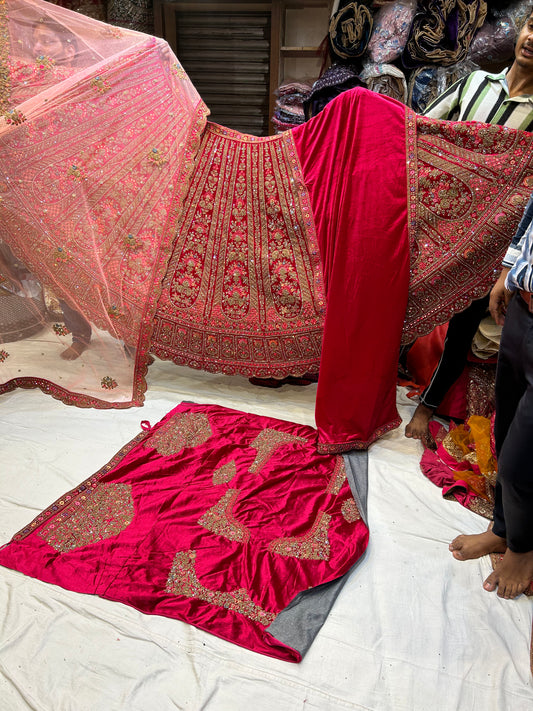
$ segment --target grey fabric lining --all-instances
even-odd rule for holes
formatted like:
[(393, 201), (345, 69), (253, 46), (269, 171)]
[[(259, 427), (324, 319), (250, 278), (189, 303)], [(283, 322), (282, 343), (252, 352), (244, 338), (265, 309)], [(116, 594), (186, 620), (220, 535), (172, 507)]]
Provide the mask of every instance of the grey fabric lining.
[[(308, 650), (325, 621), (346, 581), (363, 559), (364, 553), (344, 575), (334, 580), (298, 594), (276, 618), (272, 624), (266, 629), (276, 640), (298, 651), (303, 657)], [(363, 519), (367, 524), (368, 462), (368, 451), (354, 451), (343, 455), (348, 480), (353, 495)]]

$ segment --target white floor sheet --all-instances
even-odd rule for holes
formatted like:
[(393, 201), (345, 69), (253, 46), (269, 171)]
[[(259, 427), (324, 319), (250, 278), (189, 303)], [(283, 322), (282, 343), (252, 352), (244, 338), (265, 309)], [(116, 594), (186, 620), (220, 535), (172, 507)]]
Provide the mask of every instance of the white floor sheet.
[[(63, 590), (0, 567), (0, 711), (335, 711), (368, 709), (379, 711), (533, 711), (533, 682), (530, 671), (531, 600), (504, 601), (482, 590), (482, 581), (490, 570), (489, 559), (460, 563), (453, 559), (446, 546), (457, 533), (483, 531), (487, 522), (456, 503), (443, 500), (440, 490), (424, 478), (419, 468), (421, 445), (404, 437), (402, 427), (371, 446), (369, 453), (369, 512), (370, 542), (365, 558), (346, 584), (329, 617), (304, 660), (298, 665), (263, 657), (177, 621), (142, 614), (127, 606)], [(18, 391), (1, 397), (0, 543), (4, 543), (49, 504), (107, 463), (119, 448), (139, 432), (142, 419), (154, 423), (182, 400), (210, 403), (313, 425), (316, 385), (269, 390), (252, 386), (244, 379), (198, 372), (157, 361), (149, 368), (147, 397), (143, 408), (103, 411), (71, 408), (37, 391)], [(399, 389), (398, 400), (402, 417), (407, 420), (415, 407)]]

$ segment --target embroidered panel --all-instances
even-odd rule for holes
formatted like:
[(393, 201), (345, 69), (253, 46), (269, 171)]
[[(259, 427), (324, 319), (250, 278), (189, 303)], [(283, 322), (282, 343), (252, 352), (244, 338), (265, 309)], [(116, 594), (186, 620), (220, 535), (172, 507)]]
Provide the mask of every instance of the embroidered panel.
[(341, 512), (344, 519), (349, 523), (354, 523), (362, 518), (354, 498), (350, 498), (343, 502), (341, 506)]
[(437, 324), (445, 322), (457, 311), (466, 308), (470, 302), (486, 293), (494, 283), (504, 253), (517, 226), (533, 187), (533, 174), (530, 167), (533, 150), (533, 135), (523, 132), (514, 132), (501, 126), (481, 124), (477, 125), (438, 121), (423, 117), (416, 117), (417, 135), (416, 159), (413, 169), (417, 171), (418, 181), (411, 185), (409, 192), (410, 210), (417, 217), (412, 225), (410, 294), (404, 329), (404, 341), (411, 341), (428, 332)]
[(214, 485), (218, 485), (230, 482), (236, 474), (236, 464), (234, 460), (232, 460), (214, 471), (212, 480)]
[(319, 512), (315, 521), (311, 529), (305, 534), (301, 536), (287, 537), (281, 537), (271, 542), (268, 547), (271, 552), (283, 556), (311, 560), (329, 560), (330, 556), (330, 546), (328, 536), (328, 531), (331, 519), (331, 515), (324, 512)]
[(195, 566), (196, 552), (192, 550), (178, 552), (175, 557), (168, 577), (165, 592), (176, 595), (183, 595), (189, 598), (197, 599), (233, 611), (265, 626), (271, 625), (277, 615), (264, 610), (260, 606), (253, 602), (247, 590), (240, 588), (231, 592), (224, 592), (208, 589), (200, 583), (196, 573)]
[(251, 442), (250, 447), (257, 450), (257, 454), (252, 464), (249, 469), (249, 473), (258, 474), (272, 455), (277, 449), (285, 444), (293, 442), (306, 442), (308, 441), (304, 438), (270, 428), (266, 428), (260, 432), (256, 438)]
[(208, 416), (202, 413), (186, 413), (177, 414), (160, 427), (145, 443), (145, 447), (153, 447), (160, 454), (164, 456), (171, 456), (179, 452), (186, 447), (196, 447), (202, 444), (213, 435), (209, 422)]
[(153, 338), (153, 350), (159, 357), (209, 371), (278, 377), (318, 370), (324, 309), (324, 298), (320, 262), (308, 195), (301, 176), (298, 159), (290, 135), (259, 139), (208, 123), (200, 148), (195, 170), (157, 310)]
[(134, 518), (134, 506), (130, 484), (101, 484), (88, 493), (81, 495), (67, 507), (50, 523), (37, 534), (56, 550), (62, 553), (78, 548), (97, 543), (102, 540), (116, 536), (127, 528)]
[(334, 470), (326, 490), (328, 494), (338, 495), (347, 477), (343, 457), (337, 455)]
[(233, 514), (233, 508), (239, 495), (239, 490), (235, 489), (229, 489), (219, 501), (212, 507), (198, 520), (198, 524), (210, 531), (229, 540), (241, 543), (247, 542), (250, 538), (250, 532), (245, 526), (237, 521)]

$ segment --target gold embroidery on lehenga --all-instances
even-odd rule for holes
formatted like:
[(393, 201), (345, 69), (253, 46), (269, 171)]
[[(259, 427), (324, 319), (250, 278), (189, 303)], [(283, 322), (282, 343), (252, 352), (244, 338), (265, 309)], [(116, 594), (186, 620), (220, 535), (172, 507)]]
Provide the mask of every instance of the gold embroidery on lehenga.
[(8, 107), (10, 102), (11, 84), (10, 75), (8, 65), (8, 61), (10, 46), (7, 19), (6, 0), (0, 0), (0, 112), (4, 112)]
[(273, 453), (276, 450), (283, 445), (293, 442), (308, 442), (305, 438), (296, 436), (289, 433), (283, 432), (270, 428), (264, 428), (250, 444), (250, 447), (257, 450), (257, 454), (252, 464), (249, 469), (249, 472), (255, 474), (259, 473)]
[(117, 483), (99, 485), (87, 494), (79, 497), (68, 506), (37, 534), (56, 550), (62, 553), (78, 548), (97, 543), (101, 541), (118, 535), (132, 522), (134, 515), (134, 505), (130, 485)]
[(145, 446), (154, 448), (163, 456), (171, 456), (179, 452), (186, 447), (196, 447), (204, 443), (212, 434), (208, 416), (202, 413), (186, 412), (177, 414), (159, 428), (146, 442)]
[(353, 523), (361, 519), (361, 515), (354, 499), (350, 498), (343, 502), (341, 506), (341, 512), (344, 519), (349, 523)]
[(328, 538), (328, 531), (331, 519), (331, 515), (324, 512), (319, 512), (310, 530), (301, 536), (281, 537), (272, 541), (268, 547), (271, 552), (279, 555), (301, 559), (314, 560), (329, 560), (330, 554), (330, 546)]
[(211, 590), (202, 585), (197, 576), (195, 568), (196, 551), (192, 550), (180, 551), (176, 553), (166, 584), (165, 592), (203, 601), (238, 613), (266, 627), (274, 621), (276, 614), (265, 611), (257, 604), (253, 602), (247, 590), (242, 588), (229, 592), (224, 592), (216, 590)]
[(235, 460), (231, 460), (231, 461), (225, 464), (214, 471), (212, 479), (214, 485), (218, 485), (230, 482), (236, 474), (236, 465)]
[(198, 520), (198, 524), (210, 531), (229, 540), (241, 543), (247, 542), (250, 538), (250, 533), (246, 526), (237, 521), (233, 514), (233, 509), (240, 492), (236, 489), (229, 489), (219, 501), (213, 506)]
[(309, 202), (294, 147), (288, 138), (256, 138), (208, 124), (200, 149), (186, 207), (183, 213), (158, 308), (152, 340), (156, 354), (160, 347), (164, 357), (208, 370), (256, 375), (264, 370), (275, 377), (316, 369), (319, 358), (324, 301), (320, 263)]
[(334, 470), (331, 477), (326, 490), (328, 494), (338, 495), (340, 492), (346, 478), (346, 472), (343, 456), (337, 456), (336, 458)]

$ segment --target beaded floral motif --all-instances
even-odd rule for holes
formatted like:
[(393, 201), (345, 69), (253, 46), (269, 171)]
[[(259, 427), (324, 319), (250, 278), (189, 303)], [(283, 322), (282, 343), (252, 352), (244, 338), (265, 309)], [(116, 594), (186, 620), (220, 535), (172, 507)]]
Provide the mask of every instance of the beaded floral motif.
[(148, 155), (149, 160), (160, 168), (168, 162), (168, 158), (163, 154), (157, 148), (153, 148)]
[(72, 257), (69, 251), (62, 247), (57, 247), (54, 253), (54, 257), (56, 264), (63, 262), (69, 261)]
[(142, 242), (137, 239), (133, 234), (127, 234), (123, 239), (124, 246), (128, 249), (132, 251), (142, 247)]
[(26, 121), (26, 116), (20, 110), (16, 109), (9, 109), (4, 115), (7, 124), (19, 125)]
[(68, 173), (68, 176), (73, 178), (77, 180), (81, 180), (83, 176), (82, 177), (82, 173), (80, 169), (77, 165), (72, 165), (69, 169), (67, 175)]
[(35, 61), (37, 65), (41, 70), (45, 71), (49, 71), (53, 69), (55, 65), (55, 60), (51, 58), (44, 55), (40, 55), (36, 57)]
[(249, 593), (243, 587), (231, 592), (224, 592), (216, 590), (210, 590), (201, 584), (196, 574), (195, 565), (196, 552), (192, 550), (180, 551), (176, 554), (166, 583), (165, 592), (176, 595), (182, 595), (189, 598), (196, 599), (227, 609), (242, 615), (266, 627), (274, 621), (276, 614), (267, 612), (251, 600)]
[(0, 363), (2, 363), (6, 361), (9, 356), (9, 353), (3, 349), (1, 350), (0, 351)]
[(257, 450), (257, 454), (252, 464), (249, 469), (249, 472), (255, 474), (259, 473), (275, 450), (286, 444), (294, 442), (308, 442), (305, 438), (283, 432), (270, 428), (266, 428), (260, 432), (254, 440), (250, 443), (250, 447)]
[(123, 314), (124, 315), (116, 305), (112, 305), (108, 306), (107, 311), (108, 315), (113, 319), (117, 319), (123, 317)]
[(117, 39), (123, 37), (125, 33), (118, 27), (114, 26), (107, 25), (106, 27), (102, 29), (101, 34), (106, 37)]
[(212, 479), (214, 485), (218, 485), (230, 482), (236, 474), (236, 464), (234, 460), (232, 460), (214, 471)]
[(229, 540), (241, 543), (247, 542), (250, 538), (250, 532), (245, 526), (236, 520), (233, 514), (233, 508), (239, 495), (239, 490), (235, 489), (229, 489), (219, 501), (212, 507), (198, 520), (198, 524), (210, 531)]
[(63, 324), (59, 323), (55, 323), (54, 325), (53, 323), (53, 330), (56, 335), (61, 336), (67, 336), (70, 332), (68, 328)]
[(108, 81), (99, 76), (95, 76), (91, 82), (91, 86), (99, 93), (103, 94), (110, 89), (110, 85)]
[(341, 512), (344, 519), (349, 523), (353, 523), (361, 519), (361, 515), (354, 499), (350, 498), (343, 502), (341, 506)]
[(118, 385), (117, 381), (110, 376), (104, 376), (101, 380), (101, 385), (102, 389), (109, 390), (115, 389)]
[(187, 412), (177, 414), (165, 423), (146, 441), (145, 446), (155, 448), (157, 452), (163, 456), (171, 456), (179, 452), (186, 447), (196, 447), (202, 444), (213, 435), (207, 415), (201, 413)]
[(134, 504), (131, 492), (131, 486), (126, 484), (113, 483), (99, 485), (87, 494), (82, 495), (77, 498), (40, 531), (38, 535), (56, 550), (62, 553), (78, 548), (97, 543), (101, 541), (118, 535), (132, 522), (134, 515)]
[(179, 80), (185, 80), (189, 79), (187, 74), (179, 62), (173, 65), (173, 70), (177, 76)]
[(328, 494), (338, 495), (346, 479), (346, 472), (343, 456), (337, 456), (336, 458), (334, 470), (326, 490)]
[(324, 512), (319, 512), (310, 530), (301, 536), (285, 537), (281, 537), (272, 541), (268, 547), (271, 552), (283, 556), (309, 560), (329, 560), (330, 554), (330, 546), (328, 536), (328, 532), (331, 519), (330, 515)]

